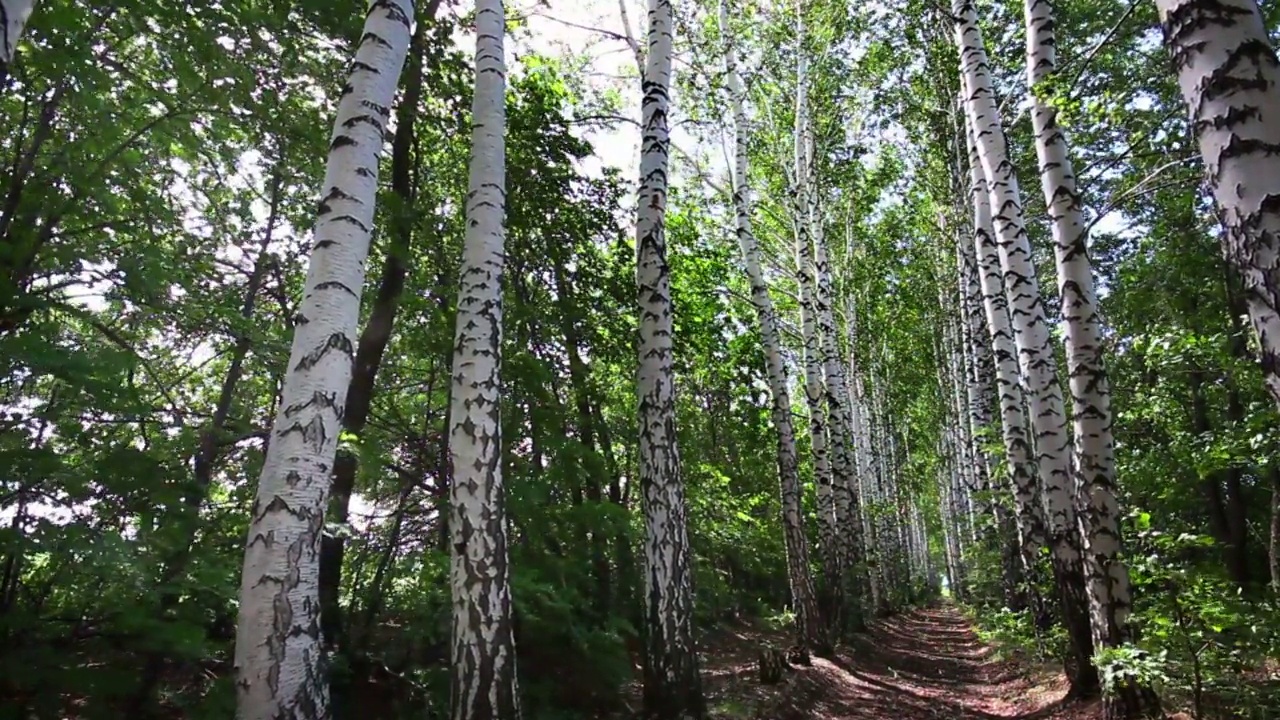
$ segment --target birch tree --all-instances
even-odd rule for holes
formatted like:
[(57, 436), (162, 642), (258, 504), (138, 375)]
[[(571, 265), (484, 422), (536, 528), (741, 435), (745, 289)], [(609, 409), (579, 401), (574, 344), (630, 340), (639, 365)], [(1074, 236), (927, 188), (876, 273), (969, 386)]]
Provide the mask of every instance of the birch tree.
[[(1050, 221), (1060, 294), (1072, 412), (1074, 485), (1079, 497), (1079, 520), (1094, 648), (1117, 647), (1131, 640), (1127, 620), (1132, 604), (1128, 570), (1120, 558), (1120, 513), (1116, 496), (1116, 470), (1109, 382), (1102, 359), (1102, 341), (1097, 299), (1087, 245), (1087, 235), (1068, 146), (1047, 86), (1058, 68), (1052, 0), (1025, 0), (1027, 80), (1041, 185)], [(1108, 717), (1138, 717), (1149, 712), (1159, 714), (1159, 703), (1151, 689), (1134, 682), (1124, 682), (1107, 695)]]
[(501, 382), (505, 224), (505, 10), (502, 0), (477, 0), (476, 11), (475, 91), (472, 102), (472, 140), (464, 238), (453, 354), (449, 444), (453, 475), (450, 490), (452, 641), (450, 700), (452, 720), (493, 720), (520, 717), (508, 558), (502, 461)]
[(637, 223), (637, 280), (639, 315), (639, 360), (638, 375), (640, 476), (646, 528), (644, 603), (645, 607), (644, 712), (655, 718), (702, 717), (705, 710), (694, 643), (690, 553), (686, 522), (686, 503), (677, 446), (676, 417), (672, 339), (673, 328), (670, 272), (666, 257), (665, 218), (668, 185), (669, 143), (668, 115), (673, 53), (673, 14), (670, 0), (649, 0), (647, 53), (643, 79), (642, 136)]
[(1199, 144), (1207, 178), (1224, 230), (1223, 253), (1244, 279), (1248, 312), (1260, 342), (1259, 355), (1268, 391), (1280, 405), (1280, 159), (1280, 65), (1255, 0), (1156, 0), (1164, 35)]
[(818, 336), (813, 276), (813, 252), (809, 211), (810, 173), (807, 139), (809, 130), (808, 107), (808, 61), (805, 43), (803, 7), (797, 6), (797, 73), (792, 200), (796, 263), (798, 275), (804, 371), (804, 388), (810, 434), (819, 518), (819, 548), (822, 556), (823, 574), (822, 611), (831, 627), (839, 627), (843, 598), (843, 573), (832, 466), (828, 445), (828, 433), (824, 405), (823, 367)]
[(413, 6), (411, 0), (376, 0), (371, 3), (334, 124), (305, 285), (279, 405), (251, 513), (240, 590), (235, 656), (238, 717), (242, 720), (328, 717), (328, 689), (322, 666), (318, 588), (318, 562), (328, 489), (348, 386), (376, 196), (383, 139), (398, 80), (408, 50)]
[(0, 0), (0, 31), (3, 35), (0, 39), (0, 79), (7, 75), (8, 69), (14, 58), (17, 46), (30, 16), (34, 10), (35, 0)]
[(867, 575), (863, 562), (860, 501), (857, 483), (854, 429), (849, 393), (839, 348), (832, 304), (833, 296), (831, 274), (820, 209), (815, 201), (817, 194), (812, 192), (810, 217), (812, 221), (814, 299), (825, 384), (832, 452), (833, 486), (841, 561), (852, 593), (849, 622), (851, 628), (857, 630), (865, 626), (860, 607), (869, 594)]
[(1071, 475), (1065, 412), (1045, 313), (1026, 232), (1016, 174), (1007, 154), (1007, 144), (991, 84), (986, 53), (972, 0), (955, 0), (952, 13), (960, 62), (966, 113), (972, 122), (979, 163), (987, 180), (999, 255), (1032, 428), (1040, 480), (1044, 494), (1056, 579), (1074, 659), (1071, 681), (1074, 693), (1089, 694), (1096, 692), (1099, 679), (1092, 663), (1093, 647), (1083, 579), (1082, 554)]
[(1032, 462), (1032, 448), (1028, 437), (1023, 395), (1006, 293), (992, 227), (989, 193), (971, 130), (967, 132), (971, 196), (973, 211), (973, 241), (982, 291), (982, 300), (996, 374), (1001, 422), (1001, 435), (1014, 498), (1016, 525), (1024, 567), (1029, 569), (1035, 565), (1040, 550), (1046, 543), (1041, 497)]
[(745, 106), (745, 90), (738, 70), (734, 39), (726, 6), (723, 0), (719, 5), (719, 21), (725, 44), (725, 63), (733, 109), (734, 136), (733, 201), (735, 216), (735, 230), (741, 250), (759, 325), (772, 404), (772, 419), (778, 436), (777, 451), (782, 517), (790, 589), (798, 642), (803, 647), (825, 654), (833, 650), (817, 604), (809, 563), (809, 552), (801, 505), (801, 486), (786, 366), (783, 358), (777, 316), (763, 272), (759, 248), (752, 230), (748, 165), (748, 142), (749, 128)]
[[(860, 500), (856, 522), (861, 533), (862, 560), (867, 564), (868, 594), (862, 599), (876, 609), (881, 607), (882, 585), (878, 570), (870, 567), (874, 559), (879, 567), (878, 557), (881, 551), (872, 522), (870, 506), (875, 476), (872, 459), (871, 440), (871, 415), (858, 361), (858, 321), (856, 300), (851, 288), (845, 294), (845, 321), (848, 351), (848, 363), (847, 384), (852, 431), (853, 452), (855, 460), (855, 486)], [(845, 282), (851, 282), (851, 272)], [(852, 248), (851, 240), (846, 244)]]

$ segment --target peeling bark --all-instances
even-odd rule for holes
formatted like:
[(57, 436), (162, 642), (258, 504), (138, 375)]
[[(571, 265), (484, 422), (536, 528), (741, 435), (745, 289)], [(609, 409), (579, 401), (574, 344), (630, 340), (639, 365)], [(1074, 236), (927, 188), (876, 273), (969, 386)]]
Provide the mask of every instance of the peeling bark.
[(521, 716), (517, 678), (502, 461), (501, 380), (506, 192), (505, 188), (506, 74), (504, 46), (506, 18), (502, 0), (478, 0), (476, 10), (475, 90), (472, 105), (472, 142), (466, 210), (466, 230), (461, 264), (452, 373), (449, 445), (452, 473), (450, 492), (450, 580), (453, 610), (451, 639), (450, 710), (451, 720), (518, 720)]
[(1260, 359), (1266, 385), (1274, 400), (1280, 405), (1280, 146), (1280, 64), (1267, 34), (1255, 0), (1156, 0), (1165, 39), (1201, 150), (1207, 178), (1224, 229), (1223, 254), (1242, 276), (1249, 316), (1260, 341)]
[(665, 217), (669, 159), (669, 127), (668, 114), (673, 54), (673, 14), (670, 0), (649, 0), (648, 47), (642, 87), (642, 141), (637, 221), (637, 287), (639, 318), (638, 414), (639, 418), (639, 472), (645, 520), (645, 638), (643, 706), (646, 718), (702, 718), (706, 713), (693, 634), (692, 570), (687, 526), (686, 502), (677, 444), (673, 351), (673, 325), (669, 267), (666, 257)]
[(327, 717), (329, 699), (319, 621), (318, 560), (327, 494), (352, 367), (354, 341), (376, 197), (378, 169), (389, 112), (410, 41), (411, 0), (373, 0), (337, 112), (317, 216), (312, 253), (281, 396), (251, 514), (242, 577), (235, 657), (239, 720), (297, 720)]

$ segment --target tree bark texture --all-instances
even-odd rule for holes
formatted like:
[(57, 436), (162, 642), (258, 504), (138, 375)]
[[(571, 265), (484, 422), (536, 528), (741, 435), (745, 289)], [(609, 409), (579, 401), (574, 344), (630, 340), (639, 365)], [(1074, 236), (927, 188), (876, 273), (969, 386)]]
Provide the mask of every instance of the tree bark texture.
[(327, 495), (352, 366), (354, 344), (377, 189), (378, 167), (391, 106), (408, 47), (413, 6), (410, 0), (376, 0), (371, 3), (334, 125), (308, 270), (283, 388), (252, 510), (243, 567), (235, 658), (239, 720), (277, 720), (327, 717), (329, 703), (319, 622), (318, 561)]
[(766, 369), (772, 400), (772, 418), (778, 437), (777, 453), (783, 529), (793, 610), (796, 617), (796, 635), (801, 645), (821, 654), (829, 653), (832, 649), (817, 603), (809, 562), (809, 552), (801, 504), (801, 486), (787, 373), (783, 356), (777, 316), (762, 269), (759, 247), (752, 231), (748, 163), (748, 122), (745, 109), (745, 90), (738, 69), (733, 37), (726, 5), (722, 0), (720, 4), (720, 27), (725, 36), (725, 57), (728, 82), (733, 102), (735, 139), (735, 160), (733, 176), (733, 201), (735, 213), (735, 229), (743, 257), (761, 334)]
[(639, 360), (638, 377), (640, 478), (645, 519), (645, 592), (644, 714), (652, 718), (702, 718), (705, 711), (693, 634), (693, 597), (685, 495), (677, 446), (676, 413), (672, 343), (673, 326), (670, 273), (666, 255), (665, 216), (668, 186), (669, 146), (669, 90), (671, 82), (673, 47), (673, 14), (670, 0), (650, 0), (648, 7), (648, 46), (643, 80), (641, 161), (637, 225), (637, 281), (639, 316)]
[(472, 143), (452, 370), (449, 446), (452, 468), (450, 503), (452, 623), (450, 681), (450, 717), (454, 720), (518, 720), (521, 714), (517, 678), (502, 464), (501, 383), (505, 225), (505, 9), (501, 0), (478, 0), (476, 7), (475, 91), (472, 106)]

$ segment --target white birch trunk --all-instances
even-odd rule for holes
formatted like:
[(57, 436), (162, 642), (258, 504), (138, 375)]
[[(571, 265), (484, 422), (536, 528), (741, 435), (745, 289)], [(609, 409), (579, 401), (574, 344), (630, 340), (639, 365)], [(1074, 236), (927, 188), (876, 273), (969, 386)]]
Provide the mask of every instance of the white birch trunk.
[(3, 35), (0, 39), (0, 71), (7, 71), (8, 66), (12, 63), (17, 47), (30, 16), (34, 10), (35, 0), (0, 0), (0, 31)]
[(722, 0), (719, 6), (721, 32), (725, 39), (725, 61), (733, 107), (735, 138), (735, 161), (733, 175), (733, 201), (736, 221), (735, 225), (760, 329), (768, 381), (772, 398), (772, 418), (778, 437), (777, 455), (783, 528), (793, 609), (796, 617), (796, 631), (800, 645), (824, 654), (831, 651), (831, 644), (818, 608), (809, 563), (808, 541), (805, 532), (801, 503), (802, 486), (800, 481), (791, 401), (777, 318), (762, 268), (758, 244), (752, 231), (748, 165), (748, 122), (745, 109), (745, 91), (737, 66), (735, 47), (726, 5)]
[(308, 271), (281, 396), (251, 514), (242, 574), (235, 654), (238, 719), (242, 720), (328, 717), (328, 689), (319, 625), (318, 560), (328, 491), (349, 380), (377, 189), (378, 170), (389, 113), (409, 44), (413, 6), (411, 0), (373, 1), (350, 69), (347, 88), (338, 105), (318, 211)]
[(472, 143), (452, 369), (449, 447), (453, 471), (450, 494), (452, 620), (451, 719), (520, 718), (502, 470), (501, 387), (502, 312), (505, 234), (505, 11), (501, 0), (476, 0), (475, 89), (472, 106)]
[(702, 716), (704, 709), (693, 631), (692, 569), (687, 529), (686, 501), (677, 446), (676, 413), (673, 359), (673, 325), (669, 267), (666, 257), (665, 219), (669, 160), (669, 91), (671, 83), (673, 46), (673, 14), (670, 0), (650, 0), (648, 7), (648, 45), (643, 83), (641, 160), (637, 220), (637, 279), (639, 322), (638, 402), (640, 459), (639, 468), (646, 527), (645, 543), (645, 607), (644, 714), (656, 717)]
[[(1063, 319), (1066, 329), (1065, 345), (1072, 402), (1072, 420), (1074, 443), (1072, 469), (1081, 512), (1079, 520), (1094, 648), (1121, 646), (1132, 638), (1126, 622), (1132, 605), (1128, 570), (1120, 558), (1120, 512), (1116, 496), (1116, 473), (1109, 384), (1103, 361), (1100, 319), (1080, 201), (1065, 135), (1057, 122), (1057, 112), (1045, 86), (1056, 72), (1056, 46), (1052, 0), (1026, 0), (1025, 7), (1028, 87), (1030, 91), (1031, 113), (1042, 190), (1051, 223)], [(1109, 716), (1137, 717), (1151, 710), (1158, 713), (1158, 702), (1149, 687), (1126, 682), (1107, 699)]]
[(816, 193), (810, 195), (811, 205), (812, 237), (814, 245), (814, 298), (826, 386), (826, 397), (829, 413), (833, 463), (833, 488), (842, 564), (852, 592), (851, 627), (859, 630), (864, 624), (860, 607), (869, 594), (867, 573), (863, 560), (860, 499), (857, 487), (856, 460), (854, 441), (854, 426), (849, 404), (849, 392), (839, 351), (837, 331), (832, 306), (832, 284), (827, 250), (822, 225), (821, 212), (817, 209)]
[[(961, 295), (961, 328), (963, 341), (961, 349), (965, 374), (968, 417), (968, 429), (980, 491), (989, 492), (995, 459), (983, 446), (983, 435), (992, 422), (992, 409), (995, 405), (991, 355), (982, 308), (982, 291), (978, 276), (974, 248), (961, 234), (957, 239), (957, 265)], [(983, 516), (990, 516), (992, 503), (988, 500), (980, 503)]]
[(1003, 444), (1015, 501), (1016, 523), (1024, 566), (1029, 568), (1035, 564), (1040, 549), (1047, 543), (1038, 484), (1033, 470), (1031, 445), (1029, 441), (1017, 357), (998, 252), (993, 233), (987, 184), (971, 131), (967, 131), (973, 217), (973, 240), (981, 281), (983, 305), (996, 373)]
[(1255, 0), (1159, 0), (1155, 1), (1183, 97), (1187, 103), (1221, 221), (1226, 231), (1223, 240), (1224, 253), (1243, 278), (1249, 315), (1260, 340), (1260, 356), (1265, 382), (1274, 400), (1280, 405), (1280, 86), (1280, 63), (1272, 46)]
[(953, 11), (967, 116), (972, 120), (979, 159), (988, 183), (999, 254), (1005, 280), (1020, 367), (1024, 380), (1040, 478), (1047, 510), (1049, 538), (1064, 616), (1075, 659), (1072, 686), (1077, 693), (1093, 694), (1099, 681), (1092, 663), (1093, 649), (1083, 577), (1082, 554), (1070, 466), (1065, 411), (1049, 331), (1024, 221), (1016, 174), (1007, 154), (1007, 144), (991, 84), (987, 57), (972, 0), (954, 0)]
[(808, 130), (807, 83), (807, 58), (804, 42), (803, 14), (799, 13), (797, 21), (798, 51), (795, 130), (795, 151), (792, 206), (795, 235), (804, 361), (804, 386), (811, 441), (819, 521), (819, 544), (824, 574), (822, 610), (829, 625), (838, 626), (838, 614), (842, 604), (843, 573), (832, 470), (828, 449), (828, 432), (823, 404), (824, 394), (821, 359), (817, 334), (813, 276), (814, 271), (809, 219), (809, 185), (810, 173), (806, 142)]
[(874, 502), (871, 487), (875, 479), (870, 444), (870, 413), (866, 403), (866, 395), (857, 357), (858, 347), (858, 326), (856, 302), (851, 288), (845, 297), (845, 315), (849, 357), (848, 364), (847, 384), (852, 431), (851, 441), (854, 449), (856, 487), (859, 499), (857, 523), (861, 531), (862, 556), (869, 569), (867, 573), (871, 607), (877, 608), (881, 606), (881, 590), (878, 572), (874, 569), (880, 552), (871, 523), (870, 505)]

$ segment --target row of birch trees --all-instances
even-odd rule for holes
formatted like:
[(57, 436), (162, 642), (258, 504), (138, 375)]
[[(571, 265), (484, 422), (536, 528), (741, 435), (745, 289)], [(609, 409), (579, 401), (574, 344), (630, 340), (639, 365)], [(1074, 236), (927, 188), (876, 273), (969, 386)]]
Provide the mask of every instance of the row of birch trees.
[[(968, 149), (955, 169), (957, 184), (967, 179), (971, 224), (953, 223), (957, 273), (940, 305), (946, 310), (943, 392), (953, 392), (951, 466), (941, 475), (947, 569), (958, 592), (963, 595), (966, 550), (979, 540), (974, 523), (1011, 540), (1004, 563), (1008, 604), (1021, 607), (1046, 601), (1020, 591), (1037, 571), (1040, 549), (1048, 548), (1056, 604), (1070, 643), (1069, 673), (1073, 693), (1086, 697), (1099, 691), (1098, 657), (1134, 641), (1128, 625), (1133, 599), (1121, 547), (1111, 394), (1104, 362), (1105, 341), (1088, 244), (1088, 228), (1072, 164), (1069, 140), (1059, 122), (1057, 51), (1071, 39), (1055, 37), (1054, 7), (1048, 1), (1030, 0), (1025, 4), (1026, 88), (1040, 185), (1052, 240), (1059, 318), (1051, 319), (1037, 276), (1024, 205), (974, 2), (954, 2), (949, 10), (960, 77), (956, 147)], [(1224, 228), (1223, 253), (1244, 280), (1263, 372), (1274, 396), (1273, 348), (1275, 248), (1267, 175), (1259, 169), (1273, 146), (1264, 119), (1280, 97), (1275, 81), (1276, 60), (1256, 6), (1157, 2), (1165, 39), (1199, 141), (1208, 180)], [(1140, 717), (1159, 714), (1159, 700), (1143, 681), (1123, 678), (1107, 683), (1108, 717)], [(999, 397), (1000, 454), (983, 440), (995, 395)], [(1060, 377), (1053, 339), (1055, 324), (1062, 331), (1066, 378)], [(990, 500), (1006, 493), (1012, 494), (1012, 509)], [(997, 461), (1006, 465), (995, 482)]]
[[(1133, 594), (1124, 556), (1107, 333), (1069, 136), (1063, 127), (1060, 73), (1054, 7), (1046, 0), (1026, 0), (1024, 94), (1045, 217), (1030, 216), (1017, 176), (1014, 139), (973, 0), (884, 10), (901, 15), (939, 87), (923, 150), (866, 146), (885, 137), (862, 127), (910, 124), (870, 107), (878, 89), (850, 80), (872, 55), (849, 50), (866, 39), (865, 16), (837, 3), (800, 2), (738, 12), (724, 1), (711, 8), (649, 0), (643, 44), (627, 35), (640, 79), (640, 152), (635, 215), (635, 479), (642, 505), (640, 588), (644, 713), (651, 718), (705, 717), (698, 656), (688, 488), (678, 445), (677, 328), (667, 230), (677, 168), (716, 190), (721, 210), (703, 230), (733, 237), (763, 362), (768, 414), (776, 438), (777, 514), (796, 649), (824, 655), (875, 619), (932, 596), (943, 574), (953, 595), (969, 601), (982, 547), (998, 553), (1004, 603), (1061, 621), (1068, 639), (1071, 692), (1086, 697), (1105, 691), (1110, 718), (1159, 714), (1161, 702), (1146, 679), (1103, 672), (1109, 655), (1133, 646)], [(384, 144), (408, 153), (423, 88), (420, 66), (401, 87), (402, 67), (423, 62), (425, 20), (440, 8), (404, 0), (371, 0), (336, 106), (291, 345), (270, 423), (244, 545), (233, 653), (239, 718), (328, 718), (339, 587), (326, 580), (324, 567), (342, 566), (343, 540), (326, 531), (326, 515), (347, 516), (356, 471), (343, 437), (360, 435), (369, 418), (369, 395), (389, 333), (359, 333), (365, 271), (375, 230)], [(507, 248), (507, 15), (501, 0), (477, 0), (464, 237), (457, 279), (447, 418), (448, 489), (439, 522), (449, 557), (449, 713), (456, 720), (521, 717), (503, 455), (503, 303)], [(1156, 0), (1161, 30), (1189, 115), (1222, 233), (1222, 254), (1240, 279), (1266, 388), (1280, 406), (1280, 195), (1279, 62), (1253, 0)], [(680, 169), (673, 164), (673, 118), (681, 101), (722, 133), (725, 185), (708, 178), (701, 146)], [(0, 86), (6, 79), (34, 3), (6, 0), (0, 6)], [(391, 324), (406, 270), (389, 254), (369, 328)], [(1042, 290), (1030, 226), (1048, 225), (1057, 293)], [(924, 209), (935, 232), (926, 243), (894, 232)], [(677, 26), (689, 29), (685, 52), (702, 71), (676, 78)], [(390, 188), (399, 201), (412, 200), (413, 186), (393, 157)], [(149, 700), (165, 663), (152, 652), (138, 697)], [(942, 158), (944, 180), (922, 194), (909, 185)], [(212, 483), (209, 450), (194, 461), (205, 487)], [(250, 320), (264, 264), (248, 290), (244, 319)], [(591, 536), (605, 584), (609, 574), (601, 538)], [(231, 381), (215, 414), (215, 430), (226, 420)], [(887, 208), (882, 197), (909, 192), (913, 203)], [(179, 572), (190, 551), (166, 558), (167, 572)], [(569, 372), (583, 369), (574, 346)]]

